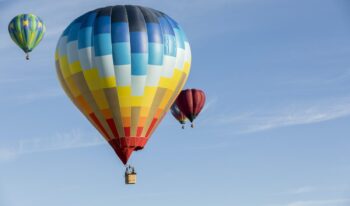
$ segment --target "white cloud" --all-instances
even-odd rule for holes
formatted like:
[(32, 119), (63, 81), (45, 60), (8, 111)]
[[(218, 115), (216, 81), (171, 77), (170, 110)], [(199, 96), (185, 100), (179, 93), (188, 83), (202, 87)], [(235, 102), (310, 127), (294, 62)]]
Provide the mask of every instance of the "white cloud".
[(0, 147), (0, 160), (11, 160), (22, 155), (26, 154), (42, 152), (51, 151), (63, 150), (68, 149), (88, 147), (106, 144), (102, 137), (89, 135), (90, 134), (85, 134), (80, 130), (74, 130), (64, 133), (57, 133), (50, 137), (41, 138), (21, 139), (11, 145), (6, 144), (2, 143), (2, 147)]

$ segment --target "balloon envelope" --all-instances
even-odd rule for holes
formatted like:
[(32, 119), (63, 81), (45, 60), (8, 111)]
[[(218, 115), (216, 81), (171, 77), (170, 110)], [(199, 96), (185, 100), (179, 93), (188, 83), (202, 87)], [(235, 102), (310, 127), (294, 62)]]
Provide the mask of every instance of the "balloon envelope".
[(187, 79), (190, 70), (191, 54), (190, 47), (183, 30), (174, 20), (165, 14), (156, 10), (139, 6), (128, 6), (114, 6), (97, 9), (89, 12), (77, 18), (66, 28), (59, 40), (56, 51), (56, 66), (58, 77), (63, 88), (72, 101), (112, 146), (122, 162), (126, 164), (132, 152), (143, 148), (153, 132), (171, 106)]
[(45, 25), (41, 19), (33, 14), (22, 14), (13, 18), (9, 24), (8, 29), (10, 35), (12, 39), (25, 53), (29, 53), (30, 52), (39, 44), (43, 37), (46, 30), (46, 29)]
[(184, 114), (191, 122), (198, 116), (204, 106), (205, 102), (206, 99), (205, 94), (202, 90), (196, 89), (187, 89), (182, 91), (179, 95), (176, 100), (176, 104), (179, 108)]
[(181, 123), (179, 124), (185, 124), (187, 120), (187, 119), (183, 112), (181, 112), (181, 111), (178, 107), (175, 101), (174, 103), (171, 107), (171, 109), (170, 109), (172, 114), (175, 118), (176, 119)]

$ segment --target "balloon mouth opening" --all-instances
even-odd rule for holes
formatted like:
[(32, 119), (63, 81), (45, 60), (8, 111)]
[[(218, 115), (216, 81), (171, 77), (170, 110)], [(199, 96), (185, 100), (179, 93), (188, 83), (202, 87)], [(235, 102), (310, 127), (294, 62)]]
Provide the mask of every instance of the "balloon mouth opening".
[(136, 146), (135, 148), (134, 146), (134, 151), (138, 151), (143, 149), (145, 147), (140, 146)]

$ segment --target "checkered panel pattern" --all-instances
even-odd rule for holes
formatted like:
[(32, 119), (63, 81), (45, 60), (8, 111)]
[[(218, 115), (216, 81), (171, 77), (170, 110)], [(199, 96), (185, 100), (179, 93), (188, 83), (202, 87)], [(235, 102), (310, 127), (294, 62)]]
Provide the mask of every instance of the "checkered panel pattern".
[(190, 70), (191, 56), (190, 46), (182, 29), (176, 22), (164, 13), (146, 7), (126, 5), (101, 8), (87, 13), (78, 18), (69, 25), (63, 33), (58, 43), (56, 51), (56, 63), (57, 73), (62, 86), (67, 94), (74, 103), (87, 118), (101, 133), (114, 149), (125, 165), (132, 152), (143, 148), (147, 141), (170, 107), (186, 82)]

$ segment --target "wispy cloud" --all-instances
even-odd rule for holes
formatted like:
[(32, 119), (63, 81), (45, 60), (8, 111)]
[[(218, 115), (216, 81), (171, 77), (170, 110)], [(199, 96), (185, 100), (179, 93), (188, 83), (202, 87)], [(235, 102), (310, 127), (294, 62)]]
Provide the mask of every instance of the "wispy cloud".
[(102, 137), (89, 135), (90, 134), (85, 134), (80, 130), (74, 130), (64, 133), (57, 133), (50, 137), (41, 138), (21, 139), (16, 142), (12, 142), (11, 145), (3, 143), (0, 149), (0, 160), (11, 160), (22, 155), (26, 154), (44, 152), (49, 151), (53, 151), (69, 149), (95, 146), (103, 144), (106, 144)]
[(304, 186), (288, 190), (289, 191), (278, 193), (278, 195), (302, 195), (312, 193), (325, 193), (342, 192), (349, 191), (350, 188), (348, 184), (343, 184), (339, 185), (330, 185), (324, 186), (326, 185), (320, 186)]
[(8, 86), (12, 86), (13, 84), (17, 84), (21, 82), (26, 82), (39, 81), (52, 79), (52, 77), (46, 76), (27, 76), (23, 77), (9, 77), (11, 78), (1, 77), (0, 80), (0, 84), (1, 86), (5, 85)]
[(261, 131), (269, 130), (277, 128), (297, 125), (312, 124), (336, 119), (348, 116), (350, 116), (350, 98), (344, 98), (342, 99), (313, 103), (305, 105), (291, 106), (284, 108), (277, 109), (271, 110), (267, 109), (263, 111), (255, 112), (250, 112), (234, 115), (229, 115), (225, 114), (217, 118), (217, 122), (221, 124), (229, 124), (235, 127), (239, 128), (239, 133), (249, 133)]
[(295, 194), (295, 195), (308, 193), (312, 192), (317, 191), (317, 188), (315, 187), (305, 186), (303, 187), (299, 187), (301, 188), (294, 189), (288, 192), (290, 194)]
[(40, 91), (36, 91), (29, 92), (15, 96), (11, 98), (20, 104), (24, 104), (29, 103), (40, 100), (51, 98), (60, 97), (58, 96), (63, 96), (64, 94), (62, 90), (58, 88), (54, 89), (48, 89)]
[(214, 106), (218, 101), (218, 97), (213, 97), (215, 98), (212, 98), (206, 102), (206, 103), (203, 109), (202, 108), (202, 113), (203, 113), (209, 109), (210, 108)]
[(285, 206), (348, 206), (350, 203), (350, 199), (332, 199), (330, 200), (317, 200), (301, 201), (297, 201), (286, 204)]

